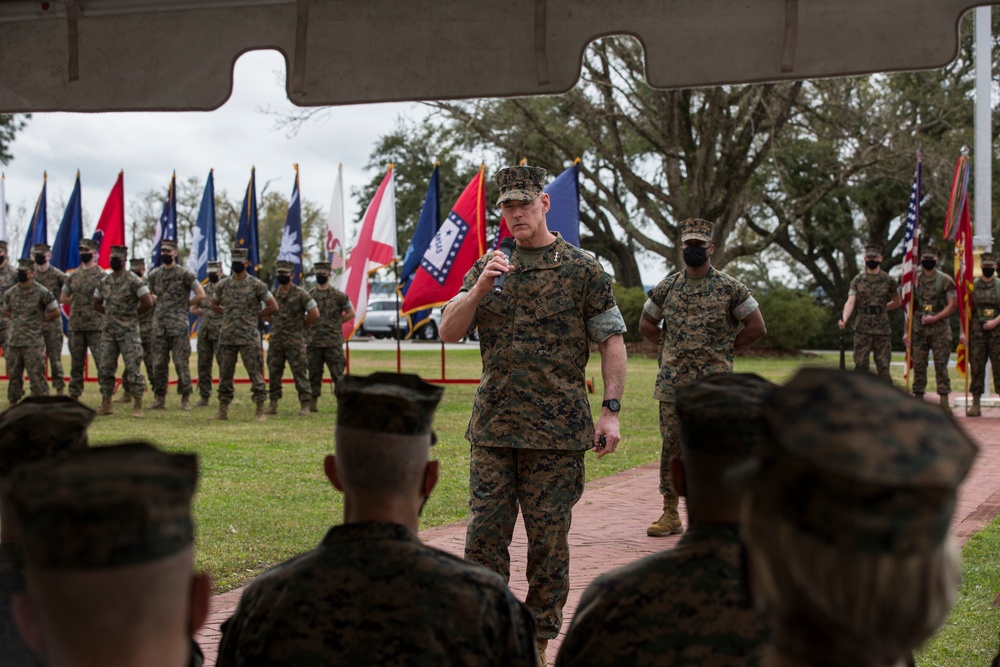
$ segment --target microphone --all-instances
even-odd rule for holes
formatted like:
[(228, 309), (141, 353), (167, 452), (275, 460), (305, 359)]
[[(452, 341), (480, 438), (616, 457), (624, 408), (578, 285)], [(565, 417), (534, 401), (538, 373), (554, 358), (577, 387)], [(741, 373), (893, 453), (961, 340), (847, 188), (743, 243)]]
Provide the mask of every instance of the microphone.
[[(515, 246), (515, 241), (513, 237), (506, 237), (500, 244), (498, 248), (509, 261)], [(499, 296), (502, 292), (502, 289), (507, 273), (501, 273), (500, 275), (495, 277), (492, 293)]]

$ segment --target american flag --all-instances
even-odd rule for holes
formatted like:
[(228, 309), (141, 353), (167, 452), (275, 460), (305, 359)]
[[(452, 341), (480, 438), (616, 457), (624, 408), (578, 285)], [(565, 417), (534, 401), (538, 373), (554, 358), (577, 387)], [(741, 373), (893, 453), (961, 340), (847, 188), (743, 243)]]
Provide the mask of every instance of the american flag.
[[(918, 236), (920, 212), (921, 163), (919, 157), (909, 202), (903, 244), (903, 270), (901, 282), (901, 296), (905, 322), (905, 326), (908, 339), (912, 330), (913, 306), (913, 294), (918, 278)], [(909, 382), (909, 374), (912, 363), (909, 345), (906, 351), (906, 362), (904, 368), (904, 377), (907, 381), (907, 389)]]

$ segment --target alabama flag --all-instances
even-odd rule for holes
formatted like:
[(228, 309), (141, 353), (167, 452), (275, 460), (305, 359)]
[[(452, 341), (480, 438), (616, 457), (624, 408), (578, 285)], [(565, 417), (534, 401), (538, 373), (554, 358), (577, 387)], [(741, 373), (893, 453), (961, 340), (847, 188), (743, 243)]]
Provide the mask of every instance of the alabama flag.
[(459, 293), (465, 275), (485, 251), (485, 165), (480, 170), (457, 200), (447, 218), (441, 225), (426, 251), (416, 271), (402, 304), (403, 314), (442, 305)]
[(396, 224), (393, 167), (391, 163), (386, 174), (364, 215), (361, 229), (357, 243), (351, 252), (344, 272), (341, 278), (341, 289), (349, 298), (355, 309), (355, 318), (343, 324), (343, 333), (346, 341), (350, 338), (363, 321), (366, 314), (369, 289), (369, 274), (391, 263), (396, 256)]

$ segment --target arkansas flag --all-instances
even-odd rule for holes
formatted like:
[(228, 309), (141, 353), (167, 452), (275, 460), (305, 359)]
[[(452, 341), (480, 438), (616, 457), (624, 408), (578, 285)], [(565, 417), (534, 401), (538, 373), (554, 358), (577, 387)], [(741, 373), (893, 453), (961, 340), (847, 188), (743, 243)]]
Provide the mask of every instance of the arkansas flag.
[(402, 305), (403, 314), (442, 305), (459, 293), (465, 275), (485, 252), (486, 244), (485, 227), (485, 165), (478, 172), (455, 203), (448, 217), (441, 225), (428, 247), (408, 289)]
[(111, 191), (105, 204), (92, 238), (97, 244), (99, 249), (98, 264), (101, 268), (110, 269), (110, 254), (112, 245), (125, 245), (125, 225), (123, 171), (120, 171), (116, 182)]
[(364, 215), (361, 229), (357, 243), (351, 252), (344, 272), (341, 278), (341, 289), (348, 297), (354, 306), (355, 318), (343, 324), (344, 339), (348, 340), (363, 321), (366, 314), (369, 289), (369, 274), (391, 263), (396, 255), (396, 223), (393, 169), (391, 163), (386, 174)]

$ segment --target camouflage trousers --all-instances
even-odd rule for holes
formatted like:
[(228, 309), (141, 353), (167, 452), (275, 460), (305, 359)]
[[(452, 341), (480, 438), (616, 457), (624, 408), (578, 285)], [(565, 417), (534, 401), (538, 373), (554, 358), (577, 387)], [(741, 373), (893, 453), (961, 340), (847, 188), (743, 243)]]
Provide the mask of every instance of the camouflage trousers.
[(0, 316), (0, 349), (6, 350), (6, 338), (10, 320), (4, 316)]
[(208, 330), (204, 329), (199, 329), (197, 340), (197, 353), (198, 357), (197, 372), (197, 382), (199, 394), (202, 398), (210, 398), (212, 392), (213, 378), (213, 365), (218, 353), (219, 329)]
[[(153, 348), (152, 339), (152, 335), (148, 334), (141, 334), (140, 339), (142, 351), (142, 360), (146, 373), (145, 377), (149, 378), (153, 378), (153, 361), (152, 352)], [(127, 376), (122, 376), (122, 390), (131, 393)]]
[(49, 387), (45, 375), (45, 349), (43, 345), (35, 346), (12, 346), (5, 350), (6, 366), (8, 381), (7, 399), (12, 404), (21, 400), (24, 394), (23, 387), (23, 378), (26, 371), (29, 376), (31, 396), (49, 396)]
[(64, 371), (62, 364), (62, 352), (64, 336), (60, 317), (52, 323), (46, 323), (43, 329), (43, 335), (45, 343), (45, 350), (48, 361), (53, 388), (59, 391), (65, 387)]
[(345, 355), (341, 346), (309, 347), (307, 349), (310, 385), (313, 398), (318, 398), (321, 394), (324, 372), (324, 368), (328, 368), (334, 382), (344, 374), (346, 363)]
[(538, 638), (551, 639), (558, 635), (569, 590), (569, 554), (568, 539), (573, 507), (582, 496), (584, 481), (584, 451), (540, 450), (472, 446), (470, 458), (470, 503), (464, 559), (484, 566), (510, 581), (510, 548), (519, 505), (524, 521), (528, 544), (526, 573), (529, 587), (525, 602), (535, 621)]
[(891, 358), (891, 338), (889, 334), (875, 334), (855, 332), (854, 337), (854, 365), (856, 371), (869, 372), (869, 354), (873, 354), (878, 377), (891, 384), (890, 366)]
[(103, 397), (112, 397), (115, 387), (115, 377), (119, 354), (123, 359), (125, 370), (123, 381), (127, 379), (128, 389), (134, 397), (142, 397), (146, 387), (145, 379), (141, 373), (141, 367), (143, 355), (141, 340), (137, 334), (125, 333), (116, 336), (105, 330), (102, 337), (100, 353), (99, 378), (100, 392)]
[(220, 374), (220, 383), (218, 389), (218, 398), (221, 403), (231, 403), (234, 396), (234, 378), (237, 356), (241, 357), (244, 366), (251, 381), (252, 393), (252, 399), (254, 403), (263, 403), (267, 397), (267, 386), (263, 378), (261, 349), (257, 343), (252, 343), (241, 345), (218, 345), (218, 359)]
[(300, 403), (311, 401), (312, 397), (308, 373), (308, 364), (305, 345), (303, 341), (279, 341), (275, 343), (272, 338), (267, 353), (267, 361), (269, 381), (269, 395), (271, 400), (280, 400), (283, 394), (282, 389), (282, 380), (286, 362), (291, 370)]
[(69, 333), (69, 350), (71, 358), (71, 365), (69, 389), (70, 397), (79, 398), (84, 391), (85, 371), (88, 349), (93, 360), (95, 371), (99, 368), (99, 354), (102, 334), (101, 330), (72, 331), (72, 329)]
[(970, 382), (970, 393), (975, 394), (983, 394), (985, 387), (985, 369), (988, 360), (992, 365), (992, 371), (995, 391), (1000, 395), (1000, 351), (1000, 326), (990, 331), (983, 331), (981, 324), (974, 320), (971, 325), (969, 359), (971, 375)]
[(153, 373), (152, 380), (153, 392), (155, 396), (165, 396), (168, 389), (170, 360), (172, 355), (177, 378), (177, 393), (183, 396), (191, 395), (192, 388), (189, 364), (190, 354), (190, 336), (185, 333), (178, 335), (168, 335), (153, 334)]
[(946, 320), (939, 323), (945, 325), (926, 328), (915, 323), (912, 331), (911, 346), (911, 356), (913, 367), (913, 378), (912, 391), (916, 394), (924, 394), (927, 383), (927, 367), (930, 353), (933, 352), (937, 389), (937, 393), (943, 395), (949, 394), (951, 389), (951, 383), (948, 371), (948, 364), (952, 350), (952, 332)]
[(660, 475), (659, 490), (661, 495), (673, 498), (677, 497), (670, 478), (670, 460), (681, 456), (680, 441), (680, 429), (678, 416), (674, 402), (661, 401), (659, 415), (662, 444), (660, 463)]

